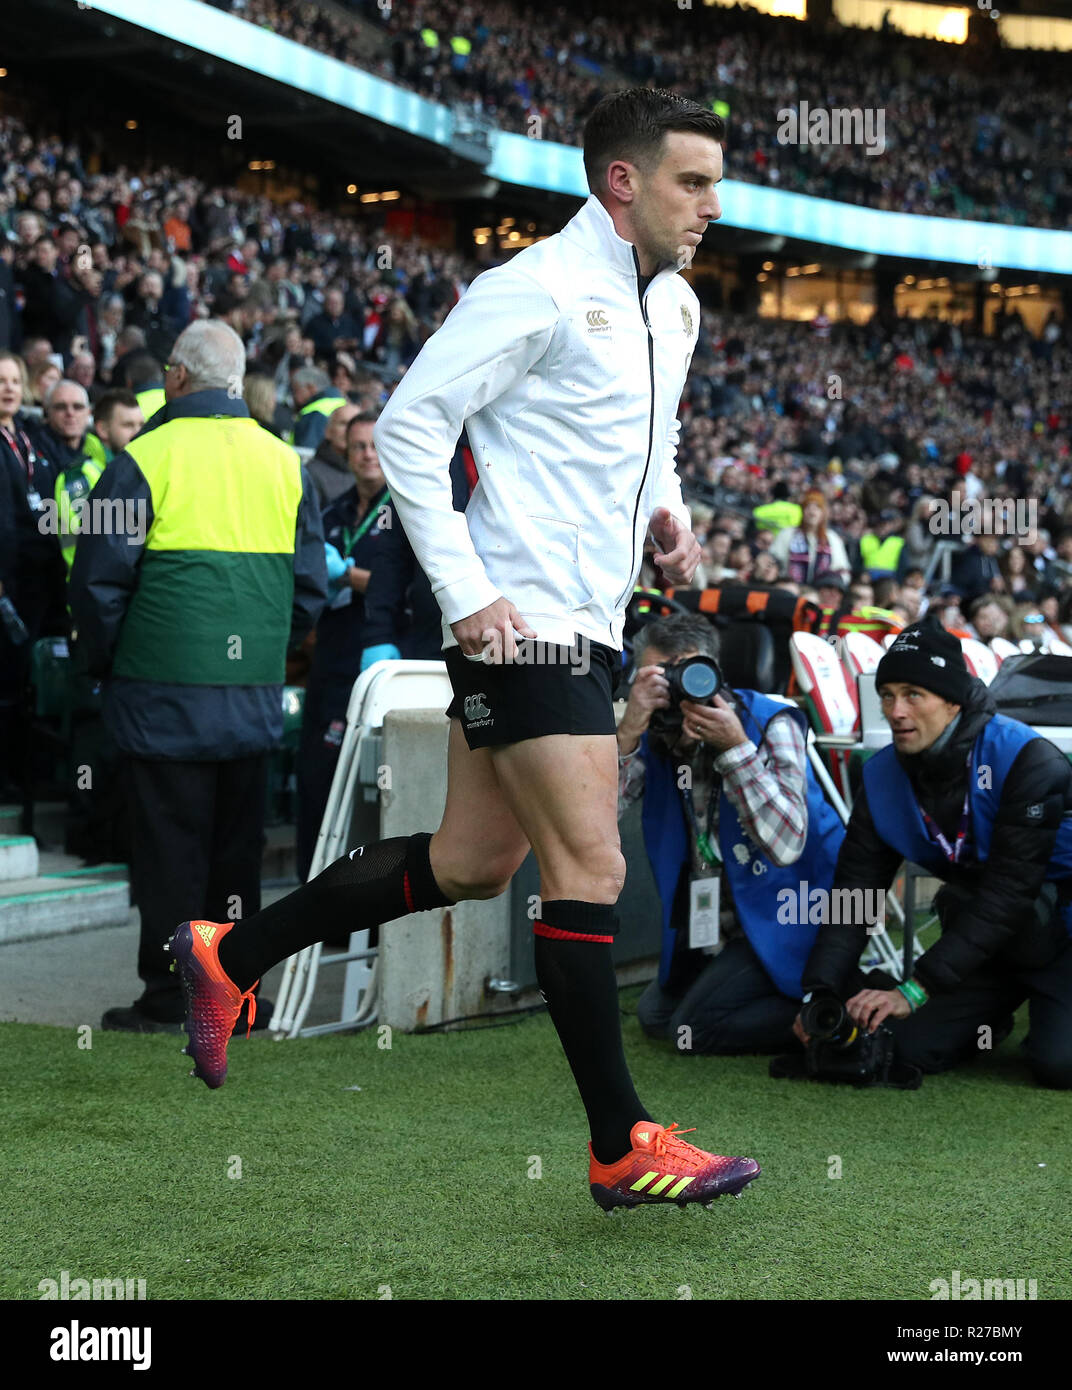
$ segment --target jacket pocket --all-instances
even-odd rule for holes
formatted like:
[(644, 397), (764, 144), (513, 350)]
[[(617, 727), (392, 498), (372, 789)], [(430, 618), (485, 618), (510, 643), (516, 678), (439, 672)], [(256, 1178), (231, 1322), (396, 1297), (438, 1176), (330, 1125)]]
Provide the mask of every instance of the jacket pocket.
[(580, 524), (547, 516), (528, 514), (527, 518), (531, 528), (531, 541), (544, 573), (553, 585), (559, 588), (564, 601), (571, 609), (582, 607), (593, 597), (595, 589), (583, 557)]

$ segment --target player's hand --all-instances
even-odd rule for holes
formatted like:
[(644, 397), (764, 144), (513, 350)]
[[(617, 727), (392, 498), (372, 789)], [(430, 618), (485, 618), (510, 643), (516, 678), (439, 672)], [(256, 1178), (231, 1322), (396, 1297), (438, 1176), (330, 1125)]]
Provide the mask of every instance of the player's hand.
[(651, 665), (638, 669), (631, 688), (627, 706), (617, 731), (619, 749), (622, 754), (632, 753), (648, 727), (651, 717), (655, 710), (669, 707), (669, 685), (662, 666)]
[(802, 1026), (801, 1016), (799, 1012), (794, 1021), (792, 1028), (793, 1033), (801, 1042), (806, 1047), (810, 1042), (810, 1036), (805, 1033)]
[(665, 577), (673, 587), (690, 584), (701, 557), (700, 546), (691, 530), (667, 509), (660, 507), (651, 516), (650, 529), (658, 547), (653, 557)]
[(451, 625), (451, 629), (463, 653), (468, 657), (480, 657), (490, 662), (513, 661), (517, 654), (515, 631), (524, 637), (534, 639), (537, 635), (512, 603), (507, 598), (499, 598), (494, 603)]
[(720, 752), (747, 742), (748, 738), (732, 706), (720, 695), (715, 695), (711, 703), (701, 704), (685, 700), (681, 701), (681, 709), (684, 716), (683, 731), (686, 736), (711, 746)]
[(887, 1017), (902, 1018), (908, 1017), (912, 1011), (909, 1002), (898, 989), (891, 990), (864, 990), (846, 1001), (846, 1009), (857, 1025), (872, 1034)]

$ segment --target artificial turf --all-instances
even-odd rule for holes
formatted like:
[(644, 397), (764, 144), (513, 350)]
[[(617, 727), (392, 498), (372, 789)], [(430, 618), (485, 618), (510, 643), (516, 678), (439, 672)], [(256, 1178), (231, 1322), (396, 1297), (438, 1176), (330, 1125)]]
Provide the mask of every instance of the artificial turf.
[(91, 1049), (79, 1049), (76, 1030), (0, 1023), (3, 1106), (0, 1298), (39, 1299), (43, 1279), (145, 1279), (148, 1299), (378, 1299), (539, 1299), (929, 1299), (934, 1279), (1034, 1278), (1039, 1301), (1072, 1295), (1072, 1094), (1035, 1087), (1018, 1046), (1027, 1014), (999, 1050), (949, 1075), (927, 1078), (920, 1091), (865, 1090), (768, 1079), (766, 1059), (685, 1057), (642, 1037), (634, 1016), (636, 989), (622, 994), (627, 1051), (639, 1092), (660, 1122), (698, 1127), (690, 1139), (717, 1152), (755, 1156), (764, 1173), (740, 1200), (720, 1199), (709, 1212), (672, 1206), (603, 1215), (588, 1194), (584, 1116), (550, 1021), (543, 1013), (502, 1028), (415, 1036), (394, 1032), (390, 1051), (378, 1046), (378, 1032), (278, 1043), (262, 1038), (231, 1043), (229, 1081), (217, 1093), (188, 1078), (182, 1038), (93, 1032)]

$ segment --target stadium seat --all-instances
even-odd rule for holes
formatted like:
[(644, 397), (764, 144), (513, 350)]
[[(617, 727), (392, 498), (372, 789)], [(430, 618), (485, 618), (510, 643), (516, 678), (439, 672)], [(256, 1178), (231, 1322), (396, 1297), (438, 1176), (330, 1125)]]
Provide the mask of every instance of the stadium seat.
[[(833, 646), (815, 634), (796, 632), (790, 638), (790, 655), (795, 679), (805, 698), (805, 707), (817, 736), (850, 737), (858, 726), (858, 710), (855, 686), (850, 688), (842, 665)], [(848, 799), (847, 748), (839, 757), (832, 749), (828, 752), (831, 768), (842, 796)]]
[(993, 652), (983, 642), (973, 638), (961, 638), (961, 647), (969, 672), (983, 680), (988, 686), (997, 674), (999, 663)]
[[(855, 696), (857, 679), (860, 675), (874, 672), (883, 656), (883, 648), (875, 639), (861, 632), (849, 632), (838, 638), (836, 644), (836, 649), (843, 668), (848, 686)], [(856, 698), (857, 711), (860, 701)]]

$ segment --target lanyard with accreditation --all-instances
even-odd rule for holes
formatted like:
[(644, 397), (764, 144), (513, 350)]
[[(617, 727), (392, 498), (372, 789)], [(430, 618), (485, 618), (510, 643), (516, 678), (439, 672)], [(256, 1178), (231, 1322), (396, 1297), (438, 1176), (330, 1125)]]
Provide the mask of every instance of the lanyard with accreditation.
[(390, 500), (389, 490), (385, 489), (379, 500), (379, 504), (371, 503), (368, 513), (356, 531), (351, 533), (348, 528), (343, 528), (344, 558), (351, 556), (355, 547), (382, 513), (384, 507)]
[(717, 946), (720, 940), (720, 889), (721, 861), (717, 847), (716, 819), (722, 781), (711, 767), (712, 783), (708, 800), (705, 829), (700, 831), (691, 784), (681, 788), (682, 803), (689, 823), (696, 852), (703, 866), (699, 871), (690, 869), (689, 947), (693, 949)]

